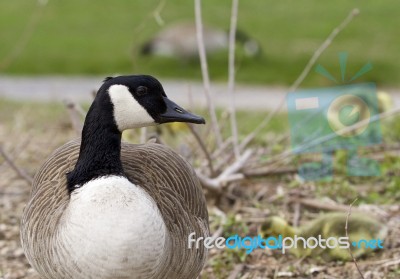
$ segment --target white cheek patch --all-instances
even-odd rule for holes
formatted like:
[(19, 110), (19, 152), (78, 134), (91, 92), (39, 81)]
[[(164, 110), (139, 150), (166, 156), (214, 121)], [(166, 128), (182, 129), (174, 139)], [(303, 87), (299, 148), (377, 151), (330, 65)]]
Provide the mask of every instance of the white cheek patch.
[(109, 88), (108, 92), (114, 107), (114, 118), (117, 125), (120, 131), (128, 129), (148, 126), (156, 124), (154, 120), (148, 113), (136, 100), (131, 94), (127, 87), (123, 85), (113, 85)]

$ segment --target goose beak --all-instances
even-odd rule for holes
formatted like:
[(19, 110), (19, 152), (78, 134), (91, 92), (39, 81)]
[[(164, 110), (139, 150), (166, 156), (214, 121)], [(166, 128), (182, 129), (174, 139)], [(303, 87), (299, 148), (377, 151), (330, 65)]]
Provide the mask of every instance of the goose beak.
[(163, 97), (167, 108), (166, 112), (162, 113), (159, 117), (159, 123), (178, 122), (183, 122), (199, 124), (205, 124), (205, 122), (204, 118), (188, 112), (166, 97)]

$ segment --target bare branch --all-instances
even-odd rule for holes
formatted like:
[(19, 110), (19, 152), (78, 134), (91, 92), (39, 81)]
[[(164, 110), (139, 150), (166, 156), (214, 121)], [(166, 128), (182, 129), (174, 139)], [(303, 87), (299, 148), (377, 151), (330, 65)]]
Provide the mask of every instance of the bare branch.
[[(349, 207), (341, 204), (327, 202), (323, 202), (318, 200), (310, 199), (296, 199), (295, 202), (299, 202), (300, 203), (306, 207), (313, 208), (320, 210), (335, 211), (347, 212)], [(353, 207), (353, 211), (360, 212), (362, 211), (357, 208), (355, 210)]]
[(143, 127), (141, 128), (140, 129), (140, 143), (142, 144), (146, 143), (147, 139), (147, 127)]
[(220, 179), (223, 179), (237, 172), (242, 169), (245, 164), (253, 153), (253, 150), (247, 149), (249, 150), (247, 150), (231, 165), (224, 170), (220, 175)]
[(254, 169), (252, 168), (247, 169), (247, 168), (243, 170), (243, 174), (247, 177), (263, 177), (273, 175), (290, 174), (298, 172), (298, 168), (296, 167), (288, 166), (290, 167), (267, 167)]
[[(345, 229), (345, 233), (348, 240), (348, 221), (351, 214), (351, 210), (353, 205), (358, 199), (357, 197), (350, 205), (348, 211), (347, 218), (346, 216)], [(349, 241), (349, 245), (348, 249), (350, 256), (351, 256), (354, 263), (357, 269), (359, 274), (362, 279), (365, 279), (363, 274), (359, 268), (359, 267), (355, 258), (351, 251), (351, 245)]]
[(203, 29), (201, 9), (201, 0), (195, 0), (195, 10), (196, 30), (197, 40), (202, 73), (204, 89), (204, 91), (206, 98), (207, 104), (209, 111), (211, 120), (211, 124), (216, 140), (218, 146), (221, 146), (222, 142), (222, 137), (218, 122), (214, 105), (211, 95), (211, 88), (209, 75), (206, 54), (204, 43), (203, 34)]
[(396, 265), (400, 265), (400, 258), (398, 259), (394, 259), (387, 261), (381, 265), (383, 266), (382, 267), (386, 268), (390, 266)]
[(236, 159), (240, 157), (240, 150), (238, 144), (238, 133), (236, 117), (235, 100), (234, 96), (235, 80), (235, 41), (237, 25), (238, 10), (239, 0), (232, 0), (232, 5), (231, 20), (229, 36), (229, 69), (228, 92), (230, 100), (230, 118), (234, 152)]
[(78, 136), (80, 135), (82, 131), (83, 125), (82, 117), (85, 117), (85, 114), (83, 110), (79, 105), (74, 102), (70, 100), (65, 100), (64, 103), (66, 107), (74, 130)]
[(226, 139), (220, 147), (213, 152), (212, 157), (214, 159), (218, 157), (225, 152), (226, 152), (226, 151), (231, 144), (232, 143), (232, 139), (231, 137), (227, 139)]
[[(333, 41), (340, 32), (360, 13), (358, 9), (354, 8), (349, 14), (331, 33), (327, 38), (313, 54), (311, 58), (304, 69), (300, 75), (292, 85), (289, 89), (289, 93), (295, 91), (303, 81), (309, 73), (311, 69), (320, 56)], [(278, 106), (273, 111), (269, 113), (265, 119), (256, 127), (256, 129), (245, 138), (241, 145), (242, 151), (255, 137), (264, 127), (268, 125), (273, 116), (275, 116), (282, 108), (285, 103), (286, 95), (288, 94), (285, 94)]]
[(33, 182), (33, 178), (22, 169), (16, 165), (9, 155), (6, 152), (3, 148), (4, 147), (0, 146), (0, 154), (11, 167), (13, 169), (14, 169), (18, 176), (25, 180), (30, 184)]
[(213, 163), (210, 155), (204, 142), (200, 136), (197, 132), (192, 124), (187, 124), (191, 132), (195, 138), (200, 147), (204, 154), (206, 158), (208, 166), (210, 170), (210, 175), (213, 176), (214, 176), (215, 172), (213, 167)]
[(241, 173), (238, 172), (243, 168), (245, 164), (253, 153), (253, 150), (248, 149), (231, 165), (226, 168), (218, 177), (214, 178), (210, 178), (205, 176), (198, 170), (196, 172), (201, 182), (205, 188), (215, 191), (220, 191), (223, 186), (230, 182), (244, 179), (246, 177)]

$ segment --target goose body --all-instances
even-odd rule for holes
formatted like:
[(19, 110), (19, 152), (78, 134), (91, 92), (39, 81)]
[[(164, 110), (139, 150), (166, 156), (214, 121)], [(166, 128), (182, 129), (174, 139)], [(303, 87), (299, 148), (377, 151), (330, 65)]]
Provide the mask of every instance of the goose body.
[[(198, 57), (198, 47), (196, 35), (196, 26), (191, 23), (178, 23), (167, 27), (156, 35), (142, 46), (142, 54), (171, 57), (176, 57), (185, 59)], [(229, 43), (228, 33), (224, 30), (216, 28), (204, 27), (203, 30), (203, 35), (204, 45), (207, 53), (211, 54), (219, 51), (228, 49)], [(258, 43), (254, 40), (249, 38), (244, 32), (238, 31), (236, 35), (236, 40), (244, 46), (245, 53), (249, 56), (254, 56), (260, 53), (260, 48)]]
[[(121, 142), (121, 130), (136, 126), (140, 126), (173, 121), (188, 121), (198, 123), (205, 121), (185, 111), (170, 101), (164, 101), (165, 107), (158, 112), (157, 98), (151, 101), (148, 96), (143, 99), (128, 91), (135, 87), (130, 82), (138, 76), (132, 76), (104, 82), (87, 116), (81, 139), (74, 140), (57, 149), (47, 160), (35, 176), (30, 199), (24, 211), (21, 227), (21, 239), (26, 256), (31, 264), (43, 278), (100, 278), (197, 278), (207, 257), (204, 248), (188, 249), (187, 240), (190, 233), (195, 232), (197, 236), (208, 236), (208, 215), (203, 193), (192, 167), (183, 159), (168, 147), (157, 144), (135, 145)], [(148, 76), (140, 77), (141, 83), (158, 83)], [(155, 90), (148, 85), (144, 96)], [(111, 118), (106, 117), (111, 103)], [(125, 104), (119, 103), (118, 98), (125, 99)], [(171, 107), (181, 112), (173, 114)], [(134, 96), (127, 100), (128, 92)]]

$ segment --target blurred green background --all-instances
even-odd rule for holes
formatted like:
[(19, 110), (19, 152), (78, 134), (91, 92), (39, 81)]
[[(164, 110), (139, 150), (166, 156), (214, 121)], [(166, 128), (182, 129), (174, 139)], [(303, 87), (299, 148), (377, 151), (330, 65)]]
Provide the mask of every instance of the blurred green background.
[[(377, 1), (373, 0), (362, 1), (348, 0), (325, 1), (307, 0), (286, 0), (276, 1), (240, 0), (238, 27), (260, 42), (263, 50), (263, 58), (255, 59), (244, 56), (239, 46), (237, 52), (237, 80), (242, 83), (249, 83), (290, 85), (301, 72), (311, 55), (339, 23), (347, 16), (351, 9), (357, 7), (361, 12), (335, 40), (318, 61), (336, 77), (340, 76), (337, 53), (341, 51), (347, 51), (349, 55), (347, 74), (352, 75), (367, 62), (371, 62), (375, 68), (358, 81), (371, 81), (384, 86), (398, 86), (400, 69), (399, 33), (400, 27), (400, 2), (396, 0)], [(201, 79), (201, 73), (197, 60), (184, 63), (178, 59), (141, 56), (138, 52), (140, 45), (170, 24), (184, 20), (194, 21), (193, 1), (183, 0), (167, 0), (160, 14), (165, 26), (159, 26), (152, 14), (161, 1), (135, 1), (125, 0), (111, 1), (99, 0), (95, 1), (81, 0), (49, 0), (46, 6), (41, 8), (43, 13), (27, 44), (13, 62), (4, 69), (2, 74), (22, 75), (52, 75), (56, 74), (79, 75), (89, 75), (123, 73), (146, 73), (169, 78), (180, 78)], [(0, 1), (0, 63), (9, 55), (38, 6), (37, 1), (28, 0)], [(203, 17), (205, 25), (229, 29), (231, 1), (203, 0)], [(210, 75), (215, 80), (225, 80), (227, 76), (227, 51), (209, 57)], [(332, 83), (313, 71), (305, 81), (305, 85), (319, 86)]]

